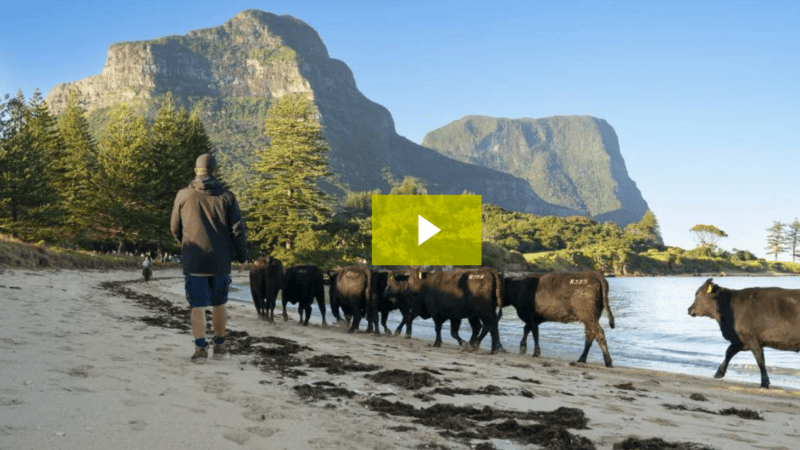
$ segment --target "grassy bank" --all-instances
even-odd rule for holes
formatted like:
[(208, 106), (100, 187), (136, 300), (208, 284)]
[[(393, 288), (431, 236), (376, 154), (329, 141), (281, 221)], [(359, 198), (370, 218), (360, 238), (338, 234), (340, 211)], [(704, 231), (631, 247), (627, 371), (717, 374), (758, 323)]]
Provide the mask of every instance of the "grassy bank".
[(108, 254), (97, 254), (93, 252), (63, 248), (42, 243), (38, 244), (26, 243), (4, 234), (0, 234), (0, 267), (23, 268), (30, 269), (45, 268), (68, 269), (133, 269), (141, 267), (142, 258)]

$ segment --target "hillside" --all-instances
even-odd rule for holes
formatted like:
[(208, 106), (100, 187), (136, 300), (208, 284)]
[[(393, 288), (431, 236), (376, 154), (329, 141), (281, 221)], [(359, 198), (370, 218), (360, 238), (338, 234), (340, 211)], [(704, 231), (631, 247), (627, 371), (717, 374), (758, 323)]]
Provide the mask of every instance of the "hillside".
[(629, 177), (620, 150), (616, 133), (606, 121), (588, 116), (561, 116), (538, 119), (505, 119), (480, 116), (468, 116), (428, 133), (422, 144), (451, 158), (504, 172), (529, 182), (535, 193), (547, 202), (569, 208), (601, 221), (611, 220), (624, 225), (639, 220), (648, 207), (636, 185)]
[[(483, 201), (513, 210), (546, 215), (586, 214), (587, 209), (545, 200), (521, 177), (491, 168), (456, 160), (414, 143), (396, 133), (391, 115), (387, 109), (369, 100), (358, 90), (352, 73), (344, 62), (330, 58), (324, 44), (315, 30), (303, 22), (290, 16), (280, 16), (256, 10), (246, 10), (221, 26), (193, 31), (183, 36), (169, 36), (151, 40), (119, 43), (111, 45), (103, 72), (79, 81), (57, 85), (47, 96), (46, 101), (55, 115), (62, 112), (72, 91), (76, 91), (83, 106), (91, 113), (90, 122), (96, 134), (102, 130), (110, 107), (120, 101), (130, 102), (151, 113), (166, 93), (170, 92), (189, 109), (197, 110), (220, 156), (223, 176), (253, 159), (253, 151), (268, 145), (262, 129), (270, 99), (292, 92), (310, 92), (319, 109), (325, 136), (331, 146), (330, 161), (335, 176), (326, 190), (336, 193), (377, 189), (388, 192), (387, 178), (417, 177), (423, 180), (432, 194), (459, 194), (466, 190), (483, 196)], [(639, 219), (644, 208), (625, 209), (621, 210), (631, 213), (618, 215), (622, 225)], [(248, 181), (245, 175), (229, 181), (234, 191), (245, 191)]]

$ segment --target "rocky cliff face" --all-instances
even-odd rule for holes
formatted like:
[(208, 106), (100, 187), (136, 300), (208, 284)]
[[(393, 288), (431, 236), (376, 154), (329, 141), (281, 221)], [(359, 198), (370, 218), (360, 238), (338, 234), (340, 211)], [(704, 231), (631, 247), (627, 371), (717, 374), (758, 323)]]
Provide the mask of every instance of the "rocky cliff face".
[(615, 131), (605, 120), (587, 116), (563, 116), (538, 119), (502, 119), (480, 116), (468, 116), (427, 134), (422, 144), (449, 157), (507, 173), (528, 181), (536, 194), (547, 202), (573, 209), (602, 221), (611, 220), (623, 224), (639, 221), (648, 207), (636, 185), (628, 175)]
[(266, 145), (267, 141), (261, 130), (263, 126), (263, 111), (269, 99), (293, 92), (311, 92), (320, 112), (326, 138), (331, 146), (331, 166), (338, 178), (337, 187), (356, 191), (379, 188), (388, 191), (388, 185), (382, 172), (390, 171), (395, 177), (415, 176), (427, 181), (430, 193), (459, 194), (466, 190), (482, 195), (484, 203), (492, 203), (507, 209), (545, 215), (563, 215), (582, 214), (583, 209), (552, 204), (542, 199), (526, 180), (512, 174), (452, 159), (397, 135), (391, 115), (385, 108), (367, 99), (357, 88), (351, 71), (343, 62), (330, 58), (324, 44), (314, 29), (297, 19), (249, 9), (219, 27), (193, 31), (184, 36), (173, 36), (147, 41), (114, 44), (110, 47), (106, 64), (101, 74), (76, 82), (59, 85), (49, 93), (46, 100), (56, 115), (64, 110), (71, 91), (76, 91), (83, 106), (97, 115), (118, 102), (133, 101), (147, 105), (170, 91), (190, 108), (197, 107), (203, 111), (202, 119), (218, 152), (237, 156), (232, 161), (246, 160), (247, 154)]

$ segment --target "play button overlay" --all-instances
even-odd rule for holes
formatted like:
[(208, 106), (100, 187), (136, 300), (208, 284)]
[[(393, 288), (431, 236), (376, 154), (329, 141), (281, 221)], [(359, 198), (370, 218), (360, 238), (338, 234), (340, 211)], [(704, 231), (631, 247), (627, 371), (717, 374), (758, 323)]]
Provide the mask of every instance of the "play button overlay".
[(422, 216), (418, 215), (418, 245), (421, 245), (429, 239), (441, 231), (440, 229), (431, 223)]
[(372, 200), (372, 265), (470, 265), (479, 266), (481, 262), (481, 252), (482, 212), (481, 197), (476, 195), (373, 195)]

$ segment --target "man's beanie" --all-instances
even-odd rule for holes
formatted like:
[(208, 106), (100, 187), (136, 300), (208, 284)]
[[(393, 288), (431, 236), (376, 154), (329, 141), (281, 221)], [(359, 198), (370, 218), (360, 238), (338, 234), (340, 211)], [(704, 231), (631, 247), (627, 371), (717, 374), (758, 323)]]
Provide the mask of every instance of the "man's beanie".
[(209, 153), (201, 154), (197, 159), (195, 163), (195, 168), (207, 169), (209, 173), (217, 169), (217, 163), (213, 155)]

